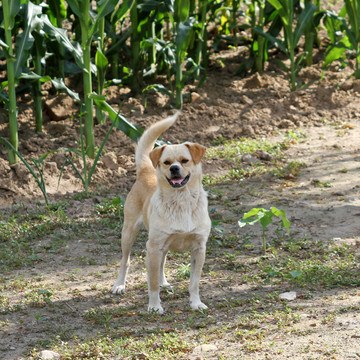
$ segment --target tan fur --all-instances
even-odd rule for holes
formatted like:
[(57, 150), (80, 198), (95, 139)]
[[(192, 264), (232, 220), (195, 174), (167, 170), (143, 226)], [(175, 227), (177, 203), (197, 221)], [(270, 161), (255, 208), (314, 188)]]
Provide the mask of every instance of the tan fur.
[(201, 161), (206, 149), (198, 144), (188, 143), (177, 145), (166, 145), (153, 149), (156, 139), (177, 120), (178, 113), (153, 125), (145, 131), (139, 142), (135, 155), (137, 171), (137, 179), (127, 198), (124, 210), (124, 224), (122, 234), (122, 257), (119, 276), (112, 289), (113, 294), (123, 293), (125, 289), (126, 278), (130, 262), (130, 251), (139, 230), (143, 223), (149, 232), (146, 263), (148, 280), (149, 302), (148, 309), (163, 313), (159, 294), (161, 286), (169, 286), (164, 274), (164, 267), (168, 250), (176, 251), (191, 250), (190, 304), (193, 309), (205, 309), (206, 305), (201, 302), (199, 294), (199, 281), (205, 257), (206, 244), (211, 224), (207, 208), (207, 199), (206, 194), (202, 187), (202, 180)]

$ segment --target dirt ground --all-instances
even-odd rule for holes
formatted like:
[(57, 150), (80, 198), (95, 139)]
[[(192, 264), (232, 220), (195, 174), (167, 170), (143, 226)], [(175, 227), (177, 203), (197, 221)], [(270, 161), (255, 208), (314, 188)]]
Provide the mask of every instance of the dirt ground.
[[(349, 78), (350, 71), (333, 68), (326, 72), (322, 81), (319, 63), (301, 71), (301, 78), (308, 86), (290, 94), (287, 78), (279, 69), (270, 66), (264, 74), (241, 78), (234, 75), (237, 69), (240, 53), (224, 52), (216, 60), (203, 87), (187, 86), (186, 93), (193, 103), (186, 103), (177, 124), (164, 135), (164, 139), (173, 142), (192, 141), (213, 147), (227, 139), (234, 140), (241, 138), (267, 139), (274, 142), (289, 135), (296, 139), (283, 154), (283, 163), (296, 162), (306, 164), (297, 175), (282, 179), (260, 175), (208, 185), (210, 210), (220, 215), (226, 236), (251, 237), (251, 242), (260, 245), (260, 229), (239, 229), (237, 222), (244, 212), (254, 207), (277, 207), (285, 210), (291, 224), (291, 234), (299, 238), (309, 238), (349, 245), (358, 256), (360, 244), (360, 81)], [(189, 327), (188, 339), (193, 345), (183, 359), (360, 359), (360, 289), (356, 286), (317, 289), (309, 299), (303, 291), (287, 285), (280, 287), (255, 287), (235, 278), (228, 282), (229, 270), (223, 271), (220, 276), (213, 278), (209, 269), (217, 269), (216, 258), (210, 254), (201, 289), (204, 302), (210, 303), (212, 322), (207, 323), (212, 335), (197, 341), (198, 332), (205, 332), (201, 325)], [(56, 288), (56, 294), (52, 298), (59, 310), (29, 307), (21, 311), (0, 311), (0, 359), (25, 359), (27, 351), (47, 349), (51, 344), (44, 341), (44, 333), (66, 331), (58, 322), (74, 327), (77, 338), (94, 336), (99, 328), (88, 326), (90, 320), (84, 321), (84, 314), (119, 303), (126, 309), (122, 331), (131, 335), (145, 328), (148, 332), (159, 327), (159, 320), (147, 318), (143, 253), (139, 244), (135, 269), (130, 275), (130, 293), (119, 299), (107, 293), (117, 276), (119, 255), (119, 229), (115, 229), (100, 248), (90, 235), (85, 239), (78, 233), (70, 236), (74, 238), (60, 253), (50, 253), (32, 266), (4, 272), (1, 277), (8, 286), (7, 295), (11, 305), (18, 304), (26, 286), (15, 289), (14, 280), (21, 277), (26, 284), (35, 279), (37, 288)], [(113, 130), (94, 175), (89, 198), (76, 197), (84, 188), (70, 165), (66, 168), (59, 186), (58, 179), (66, 154), (62, 151), (50, 155), (45, 159), (44, 176), (51, 203), (67, 201), (66, 215), (68, 219), (87, 221), (94, 217), (94, 205), (112, 196), (125, 196), (134, 180), (134, 144), (119, 131)], [(71, 116), (78, 113), (77, 105), (67, 96), (55, 96), (49, 88), (46, 93), (44, 131), (38, 135), (34, 131), (32, 99), (27, 95), (22, 96), (19, 106), (19, 125), (20, 153), (27, 159), (38, 158), (45, 153), (62, 148), (79, 147), (79, 121)], [(245, 299), (252, 294), (264, 299), (274, 290), (282, 292), (294, 290), (301, 294), (286, 306), (299, 314), (295, 331), (286, 331), (276, 326), (259, 341), (268, 344), (253, 351), (244, 351), (244, 340), (235, 340), (229, 334), (235, 331), (231, 326), (236, 316), (237, 308), (226, 310), (217, 306), (228, 298)], [(43, 200), (38, 186), (21, 163), (9, 168), (6, 150), (0, 147), (0, 221), (17, 206), (33, 210)], [(116, 108), (122, 106), (123, 115), (136, 124), (145, 127), (171, 113), (168, 98), (158, 94), (148, 94), (145, 106), (143, 97), (132, 97), (128, 90), (113, 87), (108, 90), (109, 103)], [(178, 324), (195, 315), (185, 309), (188, 295), (166, 300), (168, 312), (176, 314), (174, 319), (160, 321), (160, 328), (182, 332)], [(215, 156), (207, 156), (203, 161), (204, 173), (214, 178), (225, 175), (234, 163)], [(0, 110), (0, 137), (7, 134), (6, 112)], [(97, 265), (78, 263), (81, 258), (96, 254)], [(96, 126), (96, 141), (99, 146), (105, 134), (104, 128)], [(54, 236), (61, 236), (61, 228), (40, 241), (44, 247)], [(148, 358), (142, 353), (127, 358)], [(331, 321), (324, 321), (327, 314), (333, 314)], [(207, 349), (198, 347), (202, 344), (212, 344)], [(48, 318), (47, 324), (41, 321), (41, 315)], [(80, 160), (75, 158), (76, 165), (82, 167)], [(169, 264), (180, 261), (176, 256)], [(223, 330), (216, 336), (216, 328)], [(345, 307), (350, 311), (339, 311)]]

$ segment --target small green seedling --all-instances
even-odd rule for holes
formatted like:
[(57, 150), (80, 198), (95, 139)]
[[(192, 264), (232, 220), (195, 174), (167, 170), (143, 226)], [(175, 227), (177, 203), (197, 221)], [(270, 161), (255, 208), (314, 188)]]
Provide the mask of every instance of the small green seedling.
[(259, 222), (262, 226), (263, 232), (263, 248), (265, 254), (266, 252), (266, 237), (265, 235), (267, 226), (272, 223), (273, 217), (274, 215), (282, 218), (282, 224), (286, 229), (289, 234), (290, 221), (286, 218), (285, 210), (280, 210), (275, 207), (271, 207), (271, 209), (267, 210), (263, 208), (252, 208), (249, 212), (245, 213), (242, 219), (238, 223), (241, 228), (248, 224), (253, 225)]

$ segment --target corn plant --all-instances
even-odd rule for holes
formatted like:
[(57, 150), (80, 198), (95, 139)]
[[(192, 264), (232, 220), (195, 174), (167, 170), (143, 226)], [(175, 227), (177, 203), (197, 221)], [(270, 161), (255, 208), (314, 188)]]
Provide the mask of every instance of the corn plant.
[(20, 0), (2, 0), (3, 16), (3, 24), (5, 35), (5, 42), (1, 40), (0, 44), (2, 47), (5, 55), (7, 67), (7, 76), (8, 98), (6, 103), (9, 113), (9, 137), (11, 146), (8, 150), (10, 164), (15, 164), (18, 160), (17, 154), (18, 146), (18, 132), (17, 115), (16, 92), (15, 88), (16, 84), (15, 58), (14, 54), (12, 36), (12, 32), (15, 22), (15, 18), (20, 9)]
[(184, 86), (183, 79), (183, 73), (182, 66), (184, 62), (187, 50), (190, 43), (191, 37), (193, 30), (195, 19), (189, 17), (190, 13), (190, 4), (189, 0), (175, 0), (175, 14), (174, 19), (176, 23), (176, 38), (175, 42), (176, 46), (176, 73), (175, 77), (176, 97), (176, 106), (178, 109), (182, 107), (183, 103), (183, 96), (182, 91)]
[[(313, 18), (307, 25), (304, 32), (305, 38), (304, 51), (305, 49), (305, 60), (306, 66), (312, 65), (313, 61), (313, 50), (315, 42), (320, 46), (318, 35), (318, 31), (317, 29), (320, 23), (321, 19), (325, 12), (320, 10), (320, 0), (314, 0), (314, 3), (317, 8), (317, 10)], [(308, 5), (313, 0), (305, 0), (305, 5)]]
[(80, 136), (81, 152), (74, 149), (65, 149), (66, 152), (74, 152), (82, 157), (83, 165), (83, 174), (77, 167), (70, 157), (67, 157), (62, 167), (59, 178), (58, 183), (60, 184), (61, 179), (64, 168), (67, 162), (69, 162), (76, 172), (83, 184), (85, 192), (85, 196), (87, 196), (90, 182), (93, 174), (96, 168), (98, 161), (99, 160), (103, 150), (103, 148), (112, 130), (116, 123), (112, 123), (101, 144), (95, 156), (93, 164), (89, 170), (88, 167), (86, 157), (86, 150), (84, 142), (83, 125), (82, 127), (81, 115), (80, 117)]
[[(17, 56), (16, 65), (16, 73), (19, 78), (23, 66), (31, 54), (33, 64), (35, 73), (41, 77), (42, 73), (42, 60), (45, 56), (44, 37), (44, 33), (41, 29), (41, 19), (40, 15), (42, 14), (43, 7), (35, 4), (29, 1), (25, 9), (25, 14), (24, 18), (25, 22), (24, 30), (18, 37), (18, 45), (16, 49)], [(43, 120), (42, 99), (41, 86), (42, 82), (39, 78), (35, 78), (32, 82), (32, 88), (34, 97), (35, 109), (35, 123), (37, 132), (41, 132)]]
[[(273, 37), (270, 33), (266, 33), (259, 29), (255, 29), (259, 34), (264, 36), (290, 57), (290, 68), (287, 67), (281, 62), (282, 67), (289, 73), (289, 82), (291, 91), (297, 90), (297, 82), (296, 84), (297, 75), (301, 68), (302, 56), (296, 63), (295, 51), (300, 39), (304, 32), (306, 27), (312, 19), (317, 7), (311, 3), (307, 3), (304, 9), (296, 21), (294, 9), (294, 4), (293, 0), (267, 0), (276, 10), (283, 24), (284, 35), (284, 39), (280, 39)], [(295, 22), (296, 24), (294, 29)]]
[(94, 20), (90, 15), (90, 0), (68, 0), (68, 3), (74, 13), (77, 17), (80, 23), (81, 33), (82, 67), (84, 91), (84, 105), (85, 103), (84, 121), (86, 145), (86, 153), (91, 158), (95, 157), (94, 125), (93, 116), (93, 101), (90, 95), (92, 92), (92, 74), (91, 51), (91, 46), (94, 34), (99, 28), (98, 24), (106, 15), (113, 11), (117, 3), (117, 0), (102, 0), (97, 3), (97, 13)]
[(73, 152), (82, 157), (83, 165), (83, 172), (80, 171), (70, 157), (67, 158), (62, 167), (58, 183), (60, 183), (62, 174), (66, 163), (69, 162), (76, 172), (84, 186), (85, 196), (87, 196), (90, 182), (99, 160), (101, 156), (106, 142), (113, 128), (116, 127), (125, 133), (129, 137), (135, 141), (139, 139), (144, 131), (143, 129), (130, 123), (127, 119), (118, 112), (117, 112), (105, 101), (105, 97), (95, 94), (91, 94), (90, 96), (101, 110), (107, 112), (112, 123), (103, 140), (96, 154), (93, 164), (89, 170), (88, 167), (86, 157), (86, 151), (84, 141), (84, 135), (81, 117), (79, 118), (80, 122), (80, 151), (73, 149), (61, 149), (66, 152)]
[[(200, 0), (199, 3), (199, 10), (200, 10), (197, 29), (197, 33), (198, 37), (196, 46), (195, 59), (196, 69), (195, 76), (196, 80), (199, 77), (202, 60), (204, 56), (202, 55), (207, 52), (205, 51), (207, 46), (206, 43), (207, 36), (206, 35), (206, 31), (207, 21), (206, 16), (208, 8), (208, 0)], [(234, 5), (239, 3), (237, 1), (233, 0)], [(236, 10), (232, 9), (234, 10), (236, 14)]]
[[(332, 42), (332, 45), (329, 49), (324, 63), (324, 67), (337, 60), (341, 60), (345, 67), (345, 53), (353, 54), (355, 58), (355, 64), (354, 75), (356, 79), (360, 79), (360, 10), (360, 0), (345, 0), (345, 6), (337, 16), (334, 12), (329, 11), (326, 13), (326, 17), (324, 23), (328, 31), (328, 35)], [(346, 14), (348, 20), (346, 20)]]

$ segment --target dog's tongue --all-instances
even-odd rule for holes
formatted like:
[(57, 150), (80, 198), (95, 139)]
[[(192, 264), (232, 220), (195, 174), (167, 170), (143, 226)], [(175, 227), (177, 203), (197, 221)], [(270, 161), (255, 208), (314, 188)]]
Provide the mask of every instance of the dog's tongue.
[(182, 178), (172, 178), (171, 181), (172, 183), (177, 184), (181, 184), (182, 183), (184, 179)]

